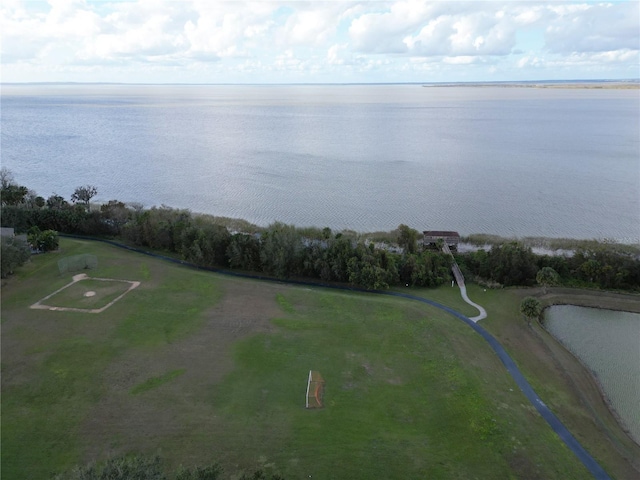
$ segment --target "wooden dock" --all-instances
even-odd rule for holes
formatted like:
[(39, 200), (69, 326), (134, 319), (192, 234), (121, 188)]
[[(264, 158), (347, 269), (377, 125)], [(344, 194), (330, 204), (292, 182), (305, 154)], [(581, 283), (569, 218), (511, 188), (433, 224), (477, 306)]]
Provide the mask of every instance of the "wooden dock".
[(445, 242), (442, 246), (442, 251), (446, 254), (450, 256), (452, 260), (452, 272), (456, 281), (457, 285), (460, 287), (465, 287), (464, 277), (450, 249), (448, 244)]

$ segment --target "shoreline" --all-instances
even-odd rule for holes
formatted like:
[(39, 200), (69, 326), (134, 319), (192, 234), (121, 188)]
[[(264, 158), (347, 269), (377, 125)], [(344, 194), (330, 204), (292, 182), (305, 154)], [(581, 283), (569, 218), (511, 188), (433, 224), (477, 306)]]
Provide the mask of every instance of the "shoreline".
[[(579, 363), (592, 377), (594, 382), (597, 386), (602, 400), (605, 403), (622, 430), (640, 447), (640, 435), (631, 431), (625, 420), (615, 407), (612, 401), (602, 383), (599, 376), (578, 354), (574, 352), (550, 331), (546, 326), (544, 319), (540, 323), (543, 329), (573, 357), (575, 361)], [(550, 304), (544, 308), (545, 312), (549, 308), (555, 306), (568, 306), (582, 308), (590, 308), (594, 309), (620, 312), (633, 313), (637, 314), (639, 312), (630, 312), (627, 310), (615, 310), (608, 308), (578, 305), (566, 303)]]
[[(640, 255), (640, 237), (606, 238), (549, 237), (524, 235), (520, 236), (504, 236), (495, 234), (479, 233), (460, 233), (461, 244), (466, 245), (474, 249), (485, 248), (489, 249), (493, 246), (515, 241), (520, 242), (534, 250), (538, 249), (542, 254), (559, 255), (569, 254), (579, 248), (592, 248), (597, 245), (606, 246), (621, 252)], [(188, 211), (196, 217), (208, 218), (225, 227), (232, 233), (255, 234), (267, 229), (270, 225), (259, 225), (245, 219), (221, 216), (199, 212), (194, 212), (188, 209), (177, 208), (175, 209)], [(344, 236), (375, 242), (384, 242), (395, 243), (398, 228), (389, 230), (358, 231), (347, 228), (329, 228), (335, 233), (340, 233)], [(320, 226), (290, 224), (310, 238), (322, 238), (322, 231), (324, 227)], [(289, 225), (289, 223), (276, 220), (271, 223), (277, 222)], [(418, 240), (422, 239), (422, 232), (419, 231)]]
[[(588, 408), (599, 427), (616, 447), (619, 452), (640, 470), (640, 458), (632, 452), (626, 443), (631, 442), (634, 448), (640, 448), (640, 440), (635, 437), (613, 405), (596, 374), (583, 361), (548, 330), (542, 321), (538, 321), (534, 331), (545, 346), (552, 359), (557, 365), (580, 400)], [(607, 310), (621, 311), (640, 314), (640, 296), (629, 295), (610, 292), (594, 292), (559, 288), (549, 290), (547, 294), (539, 297), (544, 306), (544, 310), (552, 306), (566, 305)], [(610, 416), (619, 431), (625, 438), (621, 439), (619, 434), (612, 429), (611, 424), (602, 414)], [(563, 353), (558, 355), (558, 349)]]
[(461, 87), (484, 88), (492, 87), (495, 88), (526, 88), (549, 89), (640, 89), (640, 82), (631, 80), (607, 80), (597, 81), (593, 80), (579, 81), (567, 80), (569, 81), (544, 81), (484, 82), (458, 83), (423, 84), (423, 87)]

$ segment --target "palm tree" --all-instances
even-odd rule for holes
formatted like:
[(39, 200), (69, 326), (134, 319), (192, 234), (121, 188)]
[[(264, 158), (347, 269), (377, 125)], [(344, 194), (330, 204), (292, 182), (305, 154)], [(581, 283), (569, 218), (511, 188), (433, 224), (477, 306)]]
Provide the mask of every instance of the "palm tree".
[(522, 300), (520, 307), (520, 312), (524, 315), (530, 325), (532, 319), (538, 320), (542, 311), (542, 306), (539, 300), (533, 297), (527, 297)]

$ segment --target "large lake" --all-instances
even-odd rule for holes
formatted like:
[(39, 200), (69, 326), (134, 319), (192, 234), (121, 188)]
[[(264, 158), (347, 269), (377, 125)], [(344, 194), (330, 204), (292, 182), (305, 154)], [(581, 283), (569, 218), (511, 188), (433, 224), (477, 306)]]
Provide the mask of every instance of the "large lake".
[(2, 165), (11, 170), (19, 181), (46, 197), (55, 192), (69, 198), (76, 185), (95, 184), (101, 201), (115, 199), (140, 202), (148, 206), (164, 204), (216, 215), (243, 218), (263, 226), (277, 219), (300, 226), (326, 226), (364, 231), (389, 230), (404, 222), (414, 228), (457, 230), (464, 234), (480, 232), (512, 236), (537, 236), (612, 239), (625, 243), (640, 243), (640, 90), (438, 87), (414, 85), (237, 86), (2, 85)]
[(597, 377), (606, 395), (635, 440), (640, 444), (640, 314), (565, 305), (549, 307), (545, 312), (544, 324), (547, 329), (583, 362)]

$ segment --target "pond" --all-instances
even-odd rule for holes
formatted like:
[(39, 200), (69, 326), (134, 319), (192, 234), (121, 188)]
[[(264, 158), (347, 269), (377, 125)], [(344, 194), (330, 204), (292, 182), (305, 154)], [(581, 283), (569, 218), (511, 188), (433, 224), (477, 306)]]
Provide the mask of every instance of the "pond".
[(545, 312), (544, 323), (547, 330), (587, 366), (596, 376), (610, 403), (636, 442), (640, 443), (640, 314), (566, 305), (549, 307)]

